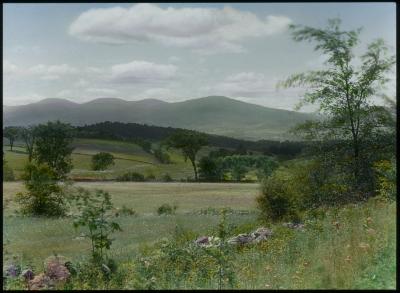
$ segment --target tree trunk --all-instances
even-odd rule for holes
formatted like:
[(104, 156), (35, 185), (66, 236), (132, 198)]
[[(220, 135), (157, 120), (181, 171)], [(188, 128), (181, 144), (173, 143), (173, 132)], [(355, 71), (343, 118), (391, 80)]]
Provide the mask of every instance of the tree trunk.
[(194, 171), (195, 175), (195, 180), (198, 181), (198, 177), (196, 164), (194, 159), (192, 160), (191, 161)]

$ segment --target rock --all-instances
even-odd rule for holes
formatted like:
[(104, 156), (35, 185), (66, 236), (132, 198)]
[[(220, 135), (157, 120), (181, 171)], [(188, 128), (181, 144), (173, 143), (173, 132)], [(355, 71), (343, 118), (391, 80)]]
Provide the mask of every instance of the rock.
[(251, 235), (256, 242), (263, 241), (261, 240), (265, 240), (269, 237), (273, 235), (273, 231), (267, 228), (261, 227), (262, 228), (258, 228), (255, 232), (254, 231)]
[(228, 241), (229, 244), (237, 244), (242, 245), (250, 243), (253, 241), (253, 237), (251, 235), (245, 234), (240, 234), (237, 236), (233, 237), (230, 239)]
[(209, 244), (209, 240), (208, 236), (202, 236), (195, 240), (195, 243), (201, 245), (205, 245)]
[(68, 269), (64, 264), (68, 262), (62, 257), (55, 257), (53, 258), (48, 258), (45, 263), (46, 265), (46, 275), (50, 277), (52, 280), (59, 281), (63, 281), (67, 280), (70, 275), (70, 273)]
[(283, 226), (293, 229), (300, 230), (304, 230), (305, 226), (304, 224), (300, 223), (294, 223), (290, 222), (288, 223), (284, 223)]
[(24, 279), (24, 280), (28, 281), (33, 279), (34, 278), (34, 274), (32, 270), (30, 269), (26, 269), (22, 271), (21, 275)]
[(35, 290), (48, 289), (54, 286), (54, 283), (52, 282), (50, 277), (43, 273), (41, 273), (28, 282), (28, 286), (30, 290)]
[(103, 272), (107, 274), (111, 273), (111, 269), (105, 264), (102, 264), (102, 268)]

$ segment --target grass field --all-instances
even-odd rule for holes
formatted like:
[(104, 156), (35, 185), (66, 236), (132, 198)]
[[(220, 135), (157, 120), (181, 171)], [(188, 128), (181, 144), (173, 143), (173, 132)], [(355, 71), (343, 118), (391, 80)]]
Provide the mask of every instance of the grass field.
[[(138, 172), (146, 176), (153, 174), (158, 180), (163, 175), (167, 173), (175, 180), (185, 179), (188, 177), (193, 177), (193, 169), (190, 162), (185, 162), (183, 157), (179, 151), (172, 149), (168, 151), (172, 161), (171, 164), (160, 164), (153, 155), (145, 152), (137, 145), (133, 143), (113, 140), (83, 139), (75, 139), (73, 144), (74, 150), (72, 156), (73, 169), (69, 176), (74, 179), (82, 178), (97, 179), (112, 179), (128, 171), (133, 171)], [(28, 157), (22, 142), (17, 142), (11, 152), (8, 145), (3, 144), (4, 156), (8, 164), (13, 170), (18, 179), (21, 174)], [(115, 164), (104, 171), (95, 171), (91, 170), (91, 156), (99, 152), (109, 152), (115, 156)], [(199, 152), (199, 157), (207, 153), (213, 148), (205, 147)]]
[[(203, 233), (218, 224), (218, 215), (197, 215), (196, 212), (202, 209), (228, 207), (238, 210), (247, 210), (251, 213), (232, 217), (233, 222), (242, 222), (253, 221), (256, 215), (250, 211), (255, 211), (254, 197), (258, 194), (258, 184), (227, 184), (193, 183), (88, 183), (81, 182), (74, 184), (91, 190), (100, 189), (108, 191), (112, 196), (114, 207), (120, 208), (124, 205), (137, 211), (137, 217), (122, 216), (118, 219), (125, 231), (118, 234), (118, 238), (115, 244), (117, 255), (128, 256), (139, 244), (155, 242), (163, 237), (168, 237), (174, 230), (176, 224)], [(25, 261), (32, 261), (35, 265), (39, 265), (42, 259), (50, 255), (54, 252), (74, 258), (81, 256), (83, 251), (89, 252), (89, 242), (85, 240), (73, 240), (80, 234), (73, 229), (71, 219), (47, 219), (15, 216), (15, 212), (18, 207), (13, 199), (17, 192), (23, 191), (23, 185), (19, 182), (3, 182), (3, 196), (4, 216), (3, 229), (4, 247), (6, 255), (15, 255), (22, 256)], [(158, 216), (156, 211), (163, 203), (178, 204), (176, 215), (166, 216)]]
[[(254, 200), (259, 188), (257, 184), (163, 183), (74, 183), (91, 190), (99, 188), (109, 191), (115, 207), (127, 206), (137, 211), (137, 216), (120, 216), (117, 220), (124, 231), (113, 234), (115, 238), (110, 255), (121, 264), (121, 269), (128, 269), (124, 285), (115, 285), (117, 289), (133, 289), (131, 279), (136, 277), (130, 270), (138, 265), (134, 260), (143, 251), (148, 251), (151, 262), (155, 264), (154, 271), (147, 274), (149, 278), (156, 275), (158, 282), (155, 288), (175, 288), (176, 282), (183, 282), (180, 288), (199, 288), (192, 279), (163, 279), (162, 272), (176, 269), (172, 263), (158, 263), (159, 250), (150, 248), (162, 239), (171, 239), (177, 227), (193, 232), (193, 239), (202, 235), (213, 235), (219, 222), (219, 214), (199, 214), (198, 210), (228, 207), (239, 212), (228, 213), (227, 224), (234, 227), (234, 234), (250, 232), (256, 228), (265, 225), (274, 231), (274, 237), (265, 243), (235, 251), (232, 265), (238, 282), (235, 288), (256, 289), (301, 289), (312, 288), (316, 289), (337, 288), (370, 289), (395, 288), (396, 207), (394, 203), (381, 202), (373, 199), (366, 203), (326, 210), (316, 219), (306, 220), (306, 231), (294, 231), (277, 224), (259, 222)], [(81, 231), (73, 230), (71, 218), (52, 219), (46, 218), (22, 217), (14, 213), (17, 207), (13, 201), (14, 194), (23, 189), (22, 182), (4, 183), (3, 192), (4, 215), (3, 220), (3, 254), (4, 264), (17, 261), (24, 265), (29, 264), (37, 271), (43, 271), (42, 264), (45, 258), (56, 253), (67, 257), (74, 261), (82, 260), (90, 255), (90, 245), (88, 240), (78, 237)], [(156, 210), (163, 203), (178, 204), (177, 215), (157, 215)], [(214, 279), (210, 279), (205, 288), (216, 288), (218, 282)], [(106, 289), (100, 282), (97, 288)], [(179, 251), (186, 250), (184, 246)]]

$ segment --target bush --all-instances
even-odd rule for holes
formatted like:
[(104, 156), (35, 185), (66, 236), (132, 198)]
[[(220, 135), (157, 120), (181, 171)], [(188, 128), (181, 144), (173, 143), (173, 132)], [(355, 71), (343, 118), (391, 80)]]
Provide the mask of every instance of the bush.
[(124, 205), (123, 205), (120, 212), (123, 215), (136, 216), (136, 211), (131, 208), (129, 208)]
[(155, 150), (154, 151), (154, 155), (157, 160), (159, 160), (160, 163), (166, 164), (170, 164), (171, 162), (171, 160), (169, 154), (163, 151), (161, 147)]
[(167, 214), (165, 215), (175, 214), (175, 212), (177, 208), (177, 206), (175, 205), (172, 206), (166, 203), (166, 204), (161, 205), (157, 210), (158, 215)]
[(95, 170), (104, 170), (108, 168), (109, 166), (114, 165), (114, 157), (112, 154), (105, 152), (101, 152), (92, 156), (92, 169)]
[(112, 221), (113, 216), (110, 211), (113, 209), (113, 205), (111, 201), (111, 197), (109, 193), (102, 190), (96, 190), (94, 195), (82, 188), (78, 188), (78, 192), (72, 198), (78, 211), (75, 217), (73, 224), (75, 228), (82, 227), (86, 227), (89, 233), (85, 234), (87, 238), (90, 238), (92, 247), (92, 258), (97, 262), (103, 263), (105, 256), (105, 251), (109, 250), (114, 239), (109, 238), (111, 234), (116, 231), (122, 231), (118, 223)]
[(173, 180), (171, 176), (167, 173), (163, 175), (161, 179), (162, 179), (163, 182), (172, 182)]
[(11, 167), (7, 164), (3, 163), (3, 181), (14, 181), (15, 179), (14, 173)]
[(29, 215), (60, 216), (64, 215), (66, 211), (66, 206), (64, 200), (64, 195), (62, 187), (57, 182), (55, 179), (57, 175), (55, 172), (46, 165), (37, 165), (28, 163), (25, 168), (23, 176), (22, 175), (27, 193), (21, 192), (17, 194), (16, 200), (21, 206), (21, 213)]
[(374, 164), (374, 168), (377, 175), (377, 184), (378, 186), (377, 191), (377, 195), (383, 198), (394, 200), (396, 199), (396, 189), (397, 185), (396, 176), (396, 160), (392, 159), (391, 161), (385, 160), (379, 161)]
[(298, 220), (298, 209), (297, 200), (294, 195), (290, 190), (288, 185), (290, 184), (289, 180), (288, 180), (277, 175), (266, 179), (262, 182), (262, 194), (256, 198), (257, 204), (261, 211), (263, 218), (267, 220), (277, 221), (286, 220)]
[(155, 181), (156, 178), (154, 174), (150, 173), (152, 174), (148, 174), (145, 179), (147, 181)]
[(121, 175), (116, 178), (117, 181), (129, 181), (140, 182), (144, 182), (145, 180), (144, 174), (143, 176), (142, 174), (132, 171), (126, 173), (122, 175)]

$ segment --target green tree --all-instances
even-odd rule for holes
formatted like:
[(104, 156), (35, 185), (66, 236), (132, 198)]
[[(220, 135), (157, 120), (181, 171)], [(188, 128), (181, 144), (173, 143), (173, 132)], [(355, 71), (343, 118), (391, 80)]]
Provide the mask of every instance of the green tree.
[[(307, 134), (307, 138), (324, 142), (329, 141), (337, 141), (342, 148), (341, 152), (342, 157), (346, 157), (343, 153), (343, 148), (349, 148), (348, 162), (352, 171), (355, 187), (360, 187), (361, 173), (367, 173), (370, 166), (361, 165), (368, 161), (367, 145), (374, 141), (380, 141), (373, 139), (380, 135), (390, 120), (388, 112), (383, 109), (372, 104), (371, 98), (377, 95), (387, 80), (387, 76), (395, 62), (395, 57), (388, 54), (388, 49), (383, 40), (379, 39), (369, 44), (365, 53), (358, 60), (354, 57), (354, 50), (359, 41), (359, 36), (361, 29), (346, 31), (340, 29), (340, 19), (333, 19), (328, 21), (328, 26), (324, 29), (298, 25), (291, 25), (293, 39), (298, 42), (305, 41), (316, 42), (315, 50), (321, 52), (327, 56), (326, 69), (307, 72), (293, 75), (280, 84), (285, 87), (302, 86), (308, 86), (308, 90), (298, 107), (302, 107), (305, 104), (317, 104), (325, 119), (320, 121), (308, 122), (297, 128), (297, 130)], [(356, 67), (357, 60), (362, 64)]]
[(24, 140), (27, 152), (28, 152), (28, 161), (30, 162), (32, 161), (34, 148), (35, 142), (36, 137), (35, 128), (34, 126), (30, 126), (28, 127), (21, 127), (20, 132), (20, 137)]
[(196, 156), (199, 150), (204, 146), (208, 145), (208, 141), (207, 136), (201, 133), (193, 131), (185, 130), (179, 130), (174, 133), (167, 139), (166, 143), (167, 147), (173, 147), (179, 149), (181, 149), (184, 156), (185, 160), (189, 159), (193, 167), (196, 181), (198, 180), (198, 175), (196, 161)]
[(209, 156), (205, 156), (200, 159), (198, 164), (199, 170), (199, 178), (206, 181), (219, 181), (223, 180), (224, 172), (221, 159), (215, 158)]
[(3, 132), (3, 136), (7, 138), (9, 141), (10, 149), (12, 152), (13, 144), (14, 146), (14, 141), (18, 138), (19, 134), (19, 129), (18, 127), (10, 126), (9, 127), (5, 127)]
[(115, 164), (114, 161), (114, 157), (112, 154), (105, 152), (101, 152), (92, 156), (92, 169), (95, 170), (104, 170), (108, 168), (110, 166)]
[(48, 165), (42, 164), (40, 165), (28, 163), (25, 168), (22, 178), (24, 182), (27, 192), (19, 192), (16, 199), (21, 206), (21, 212), (28, 215), (49, 216), (63, 216), (66, 210), (62, 188), (54, 179), (56, 175), (54, 171)]
[(61, 179), (65, 178), (67, 173), (72, 169), (72, 163), (71, 156), (73, 149), (71, 146), (73, 139), (72, 127), (68, 124), (62, 123), (59, 121), (38, 125), (35, 130), (36, 136), (36, 141), (34, 153), (35, 158), (39, 164), (46, 163), (54, 172), (56, 179)]

